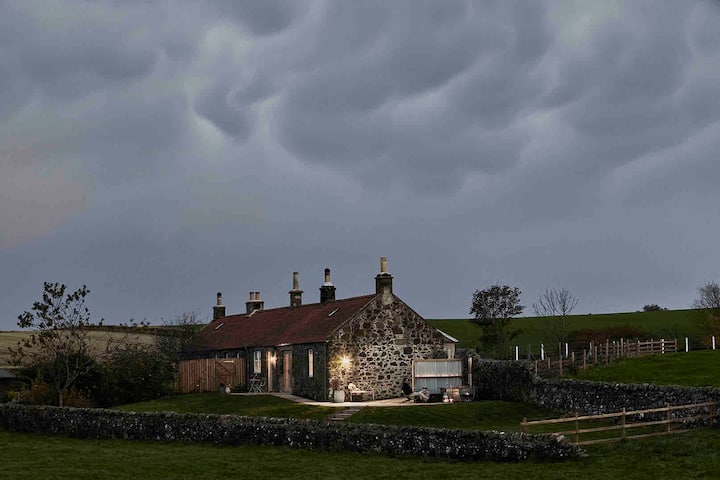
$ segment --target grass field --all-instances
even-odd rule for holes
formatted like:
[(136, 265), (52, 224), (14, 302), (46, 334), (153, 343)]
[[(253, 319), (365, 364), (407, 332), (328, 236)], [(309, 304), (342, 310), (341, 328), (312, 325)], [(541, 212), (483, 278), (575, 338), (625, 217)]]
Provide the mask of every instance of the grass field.
[(720, 387), (720, 351), (704, 350), (661, 355), (655, 355), (638, 358), (616, 361), (609, 365), (600, 367), (594, 367), (577, 373), (573, 378), (596, 381), (603, 381), (625, 383), (651, 383), (671, 385), (702, 386), (709, 386)]
[[(89, 332), (88, 335), (92, 344), (96, 345), (98, 349), (102, 350), (108, 341), (115, 342), (123, 341), (128, 343), (141, 344), (149, 344), (153, 343), (155, 336), (151, 333), (125, 333), (120, 331), (96, 329)], [(0, 368), (11, 365), (11, 359), (8, 348), (16, 348), (18, 343), (31, 334), (29, 331), (2, 331), (0, 334)]]
[(218, 447), (202, 444), (134, 442), (114, 440), (96, 441), (0, 432), (0, 449), (2, 456), (0, 479), (97, 479), (191, 479), (264, 478), (287, 479), (423, 479), (427, 478), (544, 480), (561, 478), (622, 479), (632, 480), (652, 478), (656, 480), (684, 478), (703, 479), (717, 479), (720, 463), (717, 447), (720, 443), (720, 430), (700, 429), (687, 434), (586, 448), (589, 456), (581, 460), (558, 463), (534, 463), (500, 464), (491, 462), (473, 463), (428, 461), (420, 458), (395, 458), (366, 454), (314, 452), (283, 448), (248, 446), (234, 447)]
[[(687, 336), (693, 338), (699, 338), (703, 333), (701, 325), (706, 313), (700, 310), (676, 310), (672, 311), (638, 312), (606, 314), (571, 315), (567, 317), (568, 325), (570, 331), (589, 328), (603, 328), (615, 326), (629, 326), (634, 327), (646, 333), (649, 338), (683, 338)], [(481, 332), (480, 328), (472, 324), (466, 319), (429, 319), (431, 324), (458, 339), (461, 347), (474, 347)], [(521, 317), (513, 320), (511, 325), (523, 332), (512, 342), (525, 350), (529, 344), (537, 346), (540, 342), (541, 332), (538, 331), (538, 317)]]

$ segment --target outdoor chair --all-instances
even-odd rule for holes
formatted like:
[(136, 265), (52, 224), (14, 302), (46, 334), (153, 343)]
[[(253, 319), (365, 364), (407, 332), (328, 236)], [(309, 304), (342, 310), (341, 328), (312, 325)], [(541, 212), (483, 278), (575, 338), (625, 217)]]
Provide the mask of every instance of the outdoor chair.
[(370, 390), (363, 390), (359, 388), (353, 383), (349, 383), (348, 388), (351, 403), (353, 400), (353, 396), (358, 395), (362, 398), (363, 395), (369, 395), (373, 401), (374, 399), (374, 391)]

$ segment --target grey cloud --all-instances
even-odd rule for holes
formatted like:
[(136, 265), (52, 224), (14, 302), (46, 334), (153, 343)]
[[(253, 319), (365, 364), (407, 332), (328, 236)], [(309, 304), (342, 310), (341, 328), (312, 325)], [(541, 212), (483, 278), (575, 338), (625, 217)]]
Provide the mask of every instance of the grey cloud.
[(306, 3), (298, 0), (245, 0), (241, 2), (230, 0), (217, 0), (212, 2), (221, 14), (239, 23), (255, 35), (266, 35), (275, 34), (289, 27), (298, 13), (306, 8)]

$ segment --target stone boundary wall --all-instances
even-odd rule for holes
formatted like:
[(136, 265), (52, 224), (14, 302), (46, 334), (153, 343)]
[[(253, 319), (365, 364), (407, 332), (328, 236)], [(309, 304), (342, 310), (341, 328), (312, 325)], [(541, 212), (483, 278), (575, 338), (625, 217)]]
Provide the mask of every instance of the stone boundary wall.
[(567, 442), (547, 435), (534, 435), (488, 431), (454, 430), (418, 427), (363, 424), (345, 424), (339, 425), (309, 420), (221, 415), (159, 413), (139, 413), (97, 409), (0, 404), (0, 428), (11, 431), (45, 434), (59, 434), (78, 438), (162, 441), (207, 442), (222, 445), (258, 445), (285, 446), (311, 450), (367, 452), (384, 454), (392, 456), (409, 455), (449, 460), (514, 462), (528, 460), (556, 461), (580, 457), (581, 449)]
[(648, 384), (627, 384), (561, 379), (543, 379), (533, 376), (527, 362), (496, 361), (483, 361), (474, 369), (474, 378), (477, 388), (477, 398), (516, 401), (535, 404), (546, 408), (589, 415), (620, 412), (623, 408), (636, 410), (663, 407), (666, 403), (670, 405), (682, 405), (709, 402), (720, 402), (720, 389), (709, 387), (690, 387)]

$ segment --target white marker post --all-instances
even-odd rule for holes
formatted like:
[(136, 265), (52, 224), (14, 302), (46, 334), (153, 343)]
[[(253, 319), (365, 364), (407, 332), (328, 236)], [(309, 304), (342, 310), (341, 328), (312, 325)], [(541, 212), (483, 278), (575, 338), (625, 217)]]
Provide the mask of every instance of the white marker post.
[(515, 345), (515, 361), (519, 361), (519, 346), (517, 345)]
[(545, 357), (544, 344), (541, 343), (541, 360), (545, 360)]
[(685, 337), (685, 351), (686, 353), (689, 352), (689, 342), (688, 337)]

